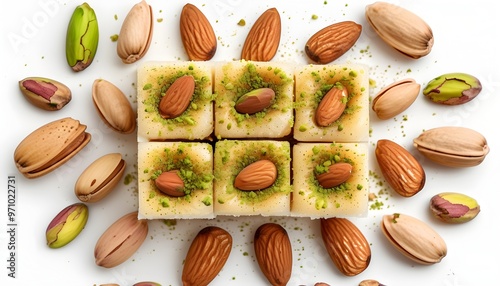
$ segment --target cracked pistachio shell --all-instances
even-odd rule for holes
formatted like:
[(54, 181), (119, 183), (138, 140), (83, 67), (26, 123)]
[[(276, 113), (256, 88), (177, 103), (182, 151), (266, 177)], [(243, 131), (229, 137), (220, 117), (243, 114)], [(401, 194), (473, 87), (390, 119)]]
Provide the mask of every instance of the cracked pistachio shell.
[(68, 117), (48, 123), (40, 127), (31, 133), (21, 141), (15, 150), (14, 155), (14, 160), (17, 168), (26, 178), (34, 178), (42, 176), (54, 170), (69, 160), (87, 145), (91, 139), (91, 135), (85, 131), (87, 126), (82, 124), (77, 120)]
[(51, 248), (59, 248), (64, 246), (76, 238), (86, 225), (88, 218), (88, 207), (82, 203), (75, 203), (61, 210), (54, 218), (47, 227), (46, 234), (47, 245)]
[(19, 87), (22, 93), (30, 103), (42, 109), (50, 111), (55, 111), (61, 109), (72, 100), (72, 94), (69, 88), (65, 85), (55, 80), (41, 77), (29, 77), (19, 81)]
[(123, 176), (126, 167), (126, 163), (122, 158), (121, 154), (117, 153), (110, 153), (99, 158), (88, 166), (79, 177), (75, 184), (75, 189), (74, 187), (75, 195), (83, 202), (95, 202), (99, 201), (109, 194), (116, 186), (120, 181)]
[(72, 15), (67, 29), (66, 42), (66, 58), (69, 65), (76, 72), (86, 69), (92, 62), (96, 54), (99, 40), (99, 31), (97, 18), (93, 9), (85, 2), (81, 5), (77, 6)]
[(110, 82), (102, 79), (98, 79), (94, 81), (92, 89), (92, 96), (94, 104), (100, 117), (109, 127), (118, 132), (126, 134), (129, 134), (135, 131), (136, 125), (136, 115), (129, 101), (120, 89)]
[(395, 213), (391, 215), (384, 215), (381, 224), (381, 228), (384, 235), (395, 248), (405, 256), (417, 263), (427, 265), (438, 263), (447, 255), (447, 248), (446, 244), (440, 235), (433, 229), (422, 221), (409, 215)]
[(94, 250), (95, 262), (98, 266), (109, 268), (114, 267), (124, 262), (129, 258), (137, 251), (144, 241), (148, 233), (148, 225), (147, 220), (139, 220), (137, 217), (139, 212), (135, 211), (127, 214), (123, 216), (113, 223), (101, 236), (96, 243)]
[(423, 91), (424, 95), (434, 102), (449, 105), (459, 105), (470, 101), (478, 95), (482, 89), (482, 86), (479, 80), (474, 76), (464, 73), (447, 73), (449, 74), (444, 74), (433, 79), (427, 84)]
[(389, 3), (379, 1), (366, 6), (365, 13), (366, 19), (373, 29), (380, 37), (385, 42), (399, 52), (409, 57), (416, 59), (425, 56), (430, 53), (434, 42), (433, 32), (427, 23), (421, 18), (412, 12), (402, 7)]
[(480, 211), (480, 207), (477, 201), (471, 197), (464, 194), (457, 193), (451, 192), (444, 192), (436, 195), (431, 198), (430, 203), (430, 208), (433, 215), (437, 218), (447, 223), (452, 223), (454, 224), (467, 222), (473, 219), (478, 215)]
[(375, 112), (378, 118), (383, 120), (392, 118), (407, 109), (416, 99), (420, 91), (420, 84), (416, 83), (414, 79), (404, 79), (393, 83), (383, 88), (374, 98), (372, 104), (372, 108)]
[(142, 1), (134, 5), (129, 12), (123, 22), (120, 31), (117, 42), (117, 55), (121, 58), (123, 63), (130, 64), (140, 60), (145, 55), (149, 48), (152, 39), (153, 29), (153, 15), (151, 6), (146, 3), (146, 1), (142, 0)]
[(477, 131), (464, 127), (446, 126), (448, 127), (440, 127), (427, 130), (414, 139), (414, 147), (422, 154), (429, 159), (439, 164), (450, 167), (471, 167), (481, 164), (489, 152), (489, 147), (484, 136)]

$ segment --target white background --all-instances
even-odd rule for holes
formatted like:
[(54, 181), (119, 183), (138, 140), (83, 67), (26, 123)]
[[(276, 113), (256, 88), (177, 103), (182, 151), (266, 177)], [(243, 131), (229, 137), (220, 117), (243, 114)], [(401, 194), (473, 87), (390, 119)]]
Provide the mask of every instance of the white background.
[[(413, 60), (400, 55), (379, 39), (364, 19), (364, 7), (373, 1), (245, 1), (241, 0), (193, 1), (208, 17), (218, 37), (218, 49), (213, 61), (227, 61), (238, 59), (245, 38), (252, 24), (262, 12), (271, 7), (278, 7), (282, 21), (282, 36), (279, 50), (273, 61), (282, 61), (301, 65), (307, 63), (304, 46), (309, 37), (323, 27), (344, 20), (353, 20), (363, 25), (363, 31), (355, 46), (334, 63), (354, 62), (369, 65), (371, 78), (377, 83), (370, 91), (372, 95), (393, 81), (409, 77), (424, 85), (435, 76), (450, 72), (467, 72), (480, 78), (484, 89), (476, 99), (462, 106), (442, 106), (428, 102), (421, 93), (413, 105), (400, 116), (380, 122), (371, 111), (370, 170), (380, 174), (373, 155), (374, 145), (379, 138), (392, 139), (407, 148), (420, 160), (427, 174), (425, 189), (412, 198), (401, 198), (382, 181), (370, 176), (371, 192), (382, 192), (383, 207), (379, 210), (370, 210), (366, 218), (351, 218), (370, 242), (373, 260), (364, 272), (354, 277), (345, 277), (335, 267), (326, 254), (319, 232), (319, 222), (307, 219), (244, 217), (219, 217), (213, 220), (178, 221), (176, 226), (170, 227), (159, 221), (150, 221), (148, 238), (135, 255), (125, 263), (112, 269), (95, 266), (93, 252), (95, 243), (104, 230), (119, 217), (137, 208), (136, 181), (129, 185), (120, 184), (112, 194), (100, 202), (89, 205), (90, 217), (86, 227), (74, 241), (60, 249), (49, 249), (45, 244), (45, 229), (52, 218), (67, 205), (78, 202), (73, 192), (74, 183), (85, 167), (99, 157), (110, 152), (121, 152), (128, 163), (126, 174), (136, 174), (136, 135), (122, 135), (108, 129), (97, 115), (91, 99), (91, 85), (96, 78), (103, 78), (112, 82), (125, 92), (135, 107), (136, 64), (123, 65), (116, 54), (116, 43), (110, 40), (111, 35), (118, 34), (123, 20), (135, 1), (89, 1), (99, 20), (100, 40), (97, 55), (92, 66), (77, 74), (67, 66), (64, 53), (66, 28), (74, 9), (81, 1), (34, 0), (8, 2), (0, 12), (2, 110), (0, 114), (1, 120), (0, 176), (6, 189), (8, 174), (17, 178), (17, 248), (16, 279), (8, 278), (7, 189), (0, 196), (0, 258), (0, 285), (90, 285), (108, 283), (131, 285), (140, 281), (155, 281), (164, 285), (179, 285), (183, 260), (192, 239), (201, 228), (208, 225), (222, 226), (232, 234), (234, 241), (232, 252), (226, 265), (212, 285), (267, 285), (256, 263), (252, 245), (253, 234), (259, 225), (270, 220), (282, 224), (290, 234), (294, 258), (293, 272), (289, 285), (311, 285), (322, 280), (332, 285), (357, 285), (361, 280), (371, 278), (390, 286), (415, 285), (463, 286), (486, 284), (497, 280), (500, 263), (498, 220), (498, 207), (500, 192), (498, 188), (500, 97), (499, 53), (497, 44), (499, 21), (493, 1), (393, 1), (422, 17), (433, 28), (435, 43), (432, 52), (424, 58)], [(88, 146), (64, 166), (41, 178), (30, 180), (24, 178), (15, 167), (12, 156), (18, 143), (28, 134), (45, 123), (68, 116), (78, 119), (87, 126), (93, 137)], [(421, 157), (412, 147), (412, 140), (424, 129), (450, 125), (466, 126), (479, 131), (487, 138), (491, 151), (483, 163), (475, 168), (455, 169), (441, 167)], [(448, 255), (438, 264), (430, 266), (416, 265), (396, 251), (383, 237), (379, 226), (382, 215), (399, 212), (414, 216), (426, 222), (440, 233), (448, 245)], [(178, 24), (180, 12), (186, 1), (150, 1), (156, 18), (163, 18), (162, 22), (155, 21), (154, 34), (150, 50), (141, 61), (154, 60), (169, 61), (188, 60), (180, 41)], [(55, 112), (43, 111), (29, 104), (20, 93), (17, 81), (30, 76), (49, 77), (65, 83), (73, 91), (73, 100), (62, 110)], [(481, 206), (481, 212), (475, 220), (463, 225), (446, 225), (432, 218), (428, 210), (428, 201), (433, 195), (445, 191), (461, 192), (476, 198)], [(241, 18), (248, 24), (243, 27), (236, 25)], [(313, 14), (319, 17), (315, 20), (310, 19)]]

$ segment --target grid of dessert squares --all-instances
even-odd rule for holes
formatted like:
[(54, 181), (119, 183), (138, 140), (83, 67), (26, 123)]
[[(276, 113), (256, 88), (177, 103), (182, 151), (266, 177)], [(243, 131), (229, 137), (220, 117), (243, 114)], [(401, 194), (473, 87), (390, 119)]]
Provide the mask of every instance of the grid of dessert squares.
[[(340, 65), (297, 65), (274, 62), (254, 62), (241, 60), (229, 62), (146, 62), (139, 67), (137, 77), (139, 217), (148, 219), (213, 218), (220, 215), (237, 216), (257, 215), (268, 216), (289, 216), (318, 218), (350, 216), (362, 216), (366, 214), (368, 202), (368, 161), (369, 103), (368, 72), (364, 66), (352, 64)], [(180, 116), (166, 119), (159, 114), (159, 103), (175, 80), (188, 74), (194, 78), (195, 86), (189, 105)], [(242, 190), (235, 187), (234, 180), (244, 168), (260, 160), (269, 160), (276, 166), (276, 178), (270, 186), (256, 190)], [(347, 89), (344, 110), (339, 118), (327, 126), (319, 126), (315, 119), (315, 111), (324, 94), (340, 84)], [(315, 173), (337, 162), (346, 162), (352, 165), (351, 175), (346, 181), (336, 187), (324, 188), (319, 184)], [(240, 98), (257, 94), (255, 90), (269, 88), (274, 91), (274, 97), (265, 109), (251, 114), (238, 112), (235, 106)], [(163, 172), (176, 172), (183, 182), (182, 196), (171, 196), (159, 190), (155, 181)]]

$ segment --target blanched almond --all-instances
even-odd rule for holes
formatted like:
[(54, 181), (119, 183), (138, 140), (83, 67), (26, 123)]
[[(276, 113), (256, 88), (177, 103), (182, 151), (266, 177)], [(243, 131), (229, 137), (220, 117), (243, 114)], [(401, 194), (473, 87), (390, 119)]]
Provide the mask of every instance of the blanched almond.
[(272, 185), (275, 181), (277, 177), (277, 169), (275, 165), (272, 161), (263, 159), (255, 162), (247, 166), (239, 172), (235, 179), (234, 184), (235, 187), (243, 191), (255, 191), (264, 189)]

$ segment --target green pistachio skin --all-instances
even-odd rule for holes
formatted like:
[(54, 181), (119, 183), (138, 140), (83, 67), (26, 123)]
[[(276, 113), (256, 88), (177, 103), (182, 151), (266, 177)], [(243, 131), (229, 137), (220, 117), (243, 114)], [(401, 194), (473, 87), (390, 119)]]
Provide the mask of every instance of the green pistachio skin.
[(66, 58), (69, 65), (75, 72), (81, 71), (87, 68), (92, 62), (96, 54), (99, 40), (99, 31), (97, 18), (95, 12), (86, 2), (81, 5), (77, 6), (73, 13), (68, 26), (66, 38)]
[(65, 85), (55, 80), (41, 77), (29, 77), (19, 81), (19, 87), (22, 93), (29, 102), (38, 107), (45, 110), (52, 111), (60, 110), (71, 101), (72, 97), (70, 89)]
[(475, 77), (469, 74), (463, 73), (450, 73), (448, 74), (444, 74), (431, 80), (423, 90), (424, 95), (434, 102), (447, 105), (456, 105), (463, 104), (472, 100), (479, 94), (482, 89), (482, 86), (479, 80)]
[(430, 203), (430, 209), (434, 216), (443, 221), (447, 223), (454, 224), (458, 224), (468, 222), (475, 218), (480, 212), (480, 207), (476, 200), (466, 195), (458, 193), (449, 192), (445, 192), (436, 195), (431, 198)]
[(47, 227), (46, 234), (47, 245), (51, 248), (59, 248), (65, 246), (78, 236), (80, 232), (84, 229), (88, 219), (88, 207), (82, 203), (76, 203), (66, 207), (57, 214)]

